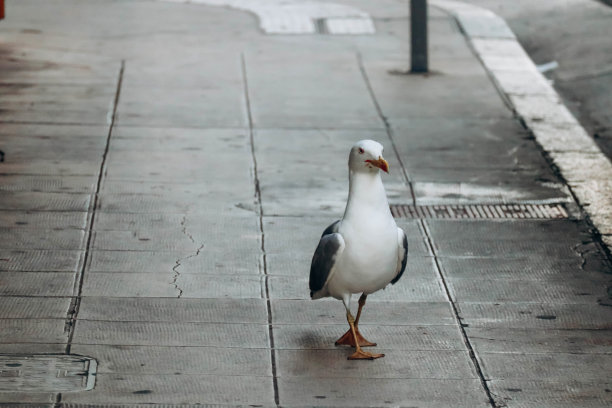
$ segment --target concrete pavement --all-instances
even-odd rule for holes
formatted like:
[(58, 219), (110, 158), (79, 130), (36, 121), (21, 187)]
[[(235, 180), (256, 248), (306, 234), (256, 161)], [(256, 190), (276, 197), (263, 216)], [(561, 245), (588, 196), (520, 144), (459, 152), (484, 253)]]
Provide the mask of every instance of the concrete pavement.
[[(609, 291), (612, 266), (598, 235), (575, 199), (577, 195), (516, 116), (469, 40), (450, 13), (430, 8), (431, 75), (407, 75), (407, 5), (402, 1), (332, 1), (358, 9), (373, 18), (376, 34), (332, 35), (325, 30), (305, 35), (270, 35), (262, 31), (257, 17), (240, 10), (210, 5), (157, 1), (18, 0), (7, 3), (7, 19), (0, 23), (0, 148), (5, 154), (0, 170), (0, 405), (61, 407), (94, 406), (237, 406), (602, 407), (612, 404), (612, 312)], [(410, 256), (406, 274), (397, 285), (369, 297), (362, 321), (363, 331), (387, 357), (371, 362), (346, 361), (349, 350), (332, 345), (346, 329), (343, 306), (336, 300), (309, 301), (307, 286), (310, 258), (324, 227), (341, 216), (348, 189), (346, 159), (351, 143), (367, 137), (383, 143), (392, 173), (384, 179), (391, 204), (422, 215), (396, 219), (408, 235)]]

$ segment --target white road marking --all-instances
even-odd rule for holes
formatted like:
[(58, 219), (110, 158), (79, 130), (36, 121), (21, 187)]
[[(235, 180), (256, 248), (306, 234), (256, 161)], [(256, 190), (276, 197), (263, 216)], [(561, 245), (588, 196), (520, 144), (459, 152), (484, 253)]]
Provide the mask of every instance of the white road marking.
[(169, 2), (200, 4), (214, 6), (229, 7), (254, 13), (258, 16), (261, 29), (268, 34), (313, 34), (317, 32), (317, 26), (316, 22), (321, 20), (325, 23), (326, 32), (330, 34), (375, 34), (375, 26), (370, 16), (366, 12), (350, 6), (331, 3), (321, 3), (313, 1), (289, 0), (161, 0)]

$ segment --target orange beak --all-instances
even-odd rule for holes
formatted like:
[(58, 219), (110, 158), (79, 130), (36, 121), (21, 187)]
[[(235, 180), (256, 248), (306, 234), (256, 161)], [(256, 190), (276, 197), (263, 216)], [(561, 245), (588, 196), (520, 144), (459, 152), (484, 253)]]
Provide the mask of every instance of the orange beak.
[(389, 173), (389, 166), (387, 161), (385, 160), (380, 156), (377, 160), (365, 160), (365, 162), (369, 163), (387, 173)]

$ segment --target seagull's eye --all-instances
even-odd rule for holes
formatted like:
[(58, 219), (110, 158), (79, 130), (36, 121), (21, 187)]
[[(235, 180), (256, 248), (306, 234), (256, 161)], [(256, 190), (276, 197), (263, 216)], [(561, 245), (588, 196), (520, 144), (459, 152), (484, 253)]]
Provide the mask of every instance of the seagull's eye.
[(364, 149), (360, 147), (359, 149), (359, 153), (362, 154), (364, 153)]

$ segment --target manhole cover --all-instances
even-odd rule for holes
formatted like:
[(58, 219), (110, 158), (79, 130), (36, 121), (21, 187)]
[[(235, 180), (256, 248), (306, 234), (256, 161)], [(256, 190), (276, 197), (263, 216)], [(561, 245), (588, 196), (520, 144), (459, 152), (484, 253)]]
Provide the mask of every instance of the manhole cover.
[(563, 206), (559, 204), (508, 204), (486, 205), (470, 204), (472, 205), (432, 205), (418, 206), (403, 204), (395, 204), (390, 206), (391, 212), (395, 218), (412, 218), (416, 219), (423, 218), (446, 219), (553, 219), (568, 218), (567, 212)]
[(97, 364), (96, 360), (88, 357), (69, 355), (0, 355), (0, 392), (68, 392), (92, 390), (94, 386)]

